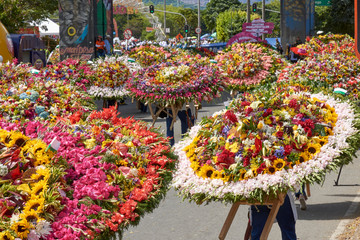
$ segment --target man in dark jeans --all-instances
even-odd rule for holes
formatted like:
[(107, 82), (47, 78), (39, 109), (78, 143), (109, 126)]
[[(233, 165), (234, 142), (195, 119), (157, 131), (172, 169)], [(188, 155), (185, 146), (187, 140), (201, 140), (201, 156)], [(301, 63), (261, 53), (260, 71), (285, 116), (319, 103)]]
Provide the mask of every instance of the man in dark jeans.
[[(187, 132), (188, 128), (192, 127), (194, 123), (194, 118), (192, 115), (190, 108), (186, 109), (188, 110), (180, 110), (177, 115), (179, 118), (181, 122), (181, 134), (185, 134)], [(171, 122), (172, 124), (173, 119), (169, 114), (173, 115), (171, 110), (168, 110), (169, 113), (166, 119), (167, 133), (167, 137), (171, 137), (170, 142), (171, 146), (173, 146), (175, 142), (174, 137), (174, 126), (170, 131)]]
[[(295, 229), (296, 217), (295, 206), (292, 206), (293, 200), (292, 195), (287, 194), (284, 201), (283, 205), (281, 205), (277, 214), (276, 219), (280, 228), (282, 236), (282, 240), (297, 240)], [(251, 228), (252, 226), (251, 235), (251, 240), (259, 240), (263, 229), (270, 212), (271, 208), (265, 205), (254, 206), (254, 204), (251, 208), (251, 221), (252, 219)]]

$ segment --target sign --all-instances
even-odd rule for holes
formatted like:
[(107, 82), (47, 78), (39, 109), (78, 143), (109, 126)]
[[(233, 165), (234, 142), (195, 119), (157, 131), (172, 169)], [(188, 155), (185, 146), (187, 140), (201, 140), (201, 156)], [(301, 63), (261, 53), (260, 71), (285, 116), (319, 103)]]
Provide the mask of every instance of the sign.
[(166, 28), (165, 31), (165, 33), (170, 33), (170, 28)]
[(201, 29), (202, 28), (198, 27), (195, 29), (195, 33), (200, 34), (201, 33)]
[(315, 6), (330, 6), (331, 5), (330, 0), (315, 0)]
[(114, 5), (113, 10), (113, 14), (123, 15), (127, 14), (127, 8), (125, 6), (119, 5)]
[(266, 22), (262, 19), (256, 19), (249, 23), (244, 23), (243, 26), (243, 32), (251, 33), (252, 34), (256, 36), (259, 36), (263, 34), (271, 34), (274, 28), (274, 23)]
[(179, 33), (176, 37), (176, 38), (179, 42), (180, 39), (183, 39), (183, 36)]
[(129, 29), (125, 29), (123, 34), (125, 39), (128, 40), (132, 37), (132, 31)]
[(253, 34), (246, 32), (242, 32), (240, 33), (239, 33), (234, 36), (227, 42), (226, 47), (227, 47), (233, 44), (234, 43), (251, 42), (262, 42), (262, 39), (259, 37), (253, 35)]
[(151, 27), (146, 27), (146, 32), (151, 32), (155, 29)]

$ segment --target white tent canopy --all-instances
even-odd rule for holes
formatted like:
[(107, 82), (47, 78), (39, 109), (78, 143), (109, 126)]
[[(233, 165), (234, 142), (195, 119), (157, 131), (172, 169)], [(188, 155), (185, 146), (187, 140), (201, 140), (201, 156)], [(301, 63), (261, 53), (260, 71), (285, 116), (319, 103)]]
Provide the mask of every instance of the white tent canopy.
[(49, 19), (47, 19), (35, 25), (39, 26), (40, 36), (51, 35), (59, 35), (59, 31), (60, 29), (58, 24), (53, 21)]

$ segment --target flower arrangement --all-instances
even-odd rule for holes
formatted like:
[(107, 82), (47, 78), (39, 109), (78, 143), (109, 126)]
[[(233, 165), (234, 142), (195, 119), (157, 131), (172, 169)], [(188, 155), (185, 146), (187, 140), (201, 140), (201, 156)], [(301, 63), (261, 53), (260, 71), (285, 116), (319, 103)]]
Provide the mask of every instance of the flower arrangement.
[(174, 177), (173, 186), (185, 197), (199, 204), (213, 200), (217, 201), (234, 202), (241, 200), (254, 201), (265, 201), (264, 196), (294, 188), (305, 182), (320, 182), (326, 171), (333, 170), (338, 166), (351, 161), (351, 154), (357, 150), (359, 145), (357, 141), (359, 130), (358, 117), (349, 103), (340, 102), (331, 97), (320, 94), (313, 95), (287, 90), (268, 95), (260, 94), (245, 94), (240, 98), (233, 101), (229, 108), (215, 114), (209, 118), (204, 118), (199, 125), (192, 128), (188, 137), (175, 145), (175, 153), (179, 155), (179, 163)]
[[(26, 126), (1, 122), (0, 126), (7, 131), (26, 131), (25, 139), (34, 149), (27, 148), (19, 151), (18, 156), (27, 156), (32, 153), (39, 157), (38, 163), (32, 164), (42, 172), (30, 177), (42, 180), (47, 179), (50, 185), (43, 187), (45, 202), (31, 202), (32, 206), (42, 206), (43, 212), (37, 214), (38, 219), (30, 218), (31, 222), (26, 222), (20, 206), (16, 206), (9, 200), (17, 199), (18, 194), (14, 190), (8, 191), (7, 183), (2, 182), (1, 188), (11, 204), (1, 204), (2, 210), (7, 215), (1, 215), (0, 231), (5, 232), (10, 240), (16, 237), (31, 239), (36, 236), (40, 239), (102, 239), (107, 238), (116, 232), (120, 232), (130, 224), (138, 223), (140, 216), (156, 207), (164, 196), (171, 178), (175, 158), (171, 151), (168, 140), (164, 138), (153, 128), (147, 127), (146, 123), (129, 118), (118, 118), (115, 107), (98, 112), (92, 112), (85, 122), (79, 112), (55, 124), (28, 122)], [(8, 174), (18, 174), (18, 178), (23, 180), (29, 165), (21, 164), (17, 168), (9, 160), (17, 156), (12, 152), (7, 152)], [(43, 151), (55, 137), (61, 143), (56, 153)], [(1, 139), (10, 144), (16, 143), (21, 144), (17, 134), (10, 138), (4, 133), (0, 131)], [(42, 137), (42, 145), (30, 143), (31, 138)], [(29, 182), (30, 192), (39, 192), (40, 187), (34, 189)], [(22, 185), (9, 188), (22, 190), (27, 188)], [(44, 226), (42, 232), (37, 232), (38, 224)], [(41, 156), (43, 152), (50, 155), (50, 159)], [(26, 195), (26, 201), (30, 201), (30, 196)], [(53, 193), (53, 197), (49, 198), (49, 193)], [(47, 223), (40, 223), (44, 218)], [(52, 211), (48, 208), (54, 204)]]
[(269, 82), (273, 82), (277, 79), (277, 75), (281, 69), (285, 67), (286, 63), (276, 51), (259, 43), (240, 43), (242, 44), (235, 43), (224, 51), (219, 53), (215, 58), (220, 68), (223, 71), (228, 89), (239, 91), (249, 90), (261, 84)]
[(11, 130), (14, 125), (8, 124), (1, 122), (0, 133), (0, 144), (1, 148), (0, 161), (0, 197), (0, 219), (0, 239), (47, 239), (51, 230), (50, 224), (62, 208), (60, 202), (62, 197), (58, 188), (60, 185), (60, 180), (65, 173), (62, 168), (56, 168), (51, 165), (53, 158), (55, 154), (51, 151), (47, 151), (47, 144), (40, 139), (34, 138), (30, 132), (34, 129), (43, 130), (41, 124), (35, 122), (22, 126), (24, 133), (17, 130)]
[(58, 45), (50, 54), (49, 59), (48, 57), (48, 62), (52, 63), (54, 65), (58, 64), (60, 61), (60, 49)]
[(144, 67), (148, 67), (155, 64), (159, 64), (170, 58), (172, 54), (168, 51), (163, 48), (164, 47), (159, 47), (152, 45), (144, 45), (142, 46), (136, 47), (131, 50), (129, 54), (129, 57), (136, 59), (136, 61), (141, 64), (140, 65)]
[(127, 83), (127, 88), (130, 92), (130, 96), (134, 97), (145, 102), (156, 102), (163, 105), (174, 104), (179, 104), (181, 105), (186, 102), (201, 102), (203, 99), (209, 101), (213, 98), (219, 96), (219, 92), (223, 90), (222, 84), (219, 77), (219, 73), (216, 68), (213, 68), (201, 61), (191, 64), (188, 62), (182, 61), (184, 62), (166, 62), (143, 69), (137, 72)]
[[(323, 43), (317, 47), (313, 44), (303, 45), (310, 47), (314, 47), (314, 51), (320, 51), (315, 54), (311, 54), (303, 60), (299, 61), (295, 64), (283, 70), (279, 77), (278, 82), (284, 81), (287, 82), (300, 82), (303, 84), (313, 86), (313, 88), (322, 88), (324, 89), (331, 88), (334, 84), (346, 82), (349, 78), (356, 77), (360, 72), (360, 68), (356, 57), (353, 51), (354, 43), (349, 37), (343, 36), (339, 42), (330, 41), (326, 44)], [(310, 43), (317, 41), (315, 40), (310, 41)]]

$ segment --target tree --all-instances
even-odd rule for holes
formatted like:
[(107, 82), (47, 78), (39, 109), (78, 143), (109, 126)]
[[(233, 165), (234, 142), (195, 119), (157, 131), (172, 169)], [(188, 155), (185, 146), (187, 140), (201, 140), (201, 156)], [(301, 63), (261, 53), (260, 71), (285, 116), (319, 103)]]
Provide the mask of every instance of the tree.
[[(242, 26), (247, 20), (247, 15), (246, 11), (238, 10), (232, 11), (234, 10), (229, 10), (222, 13), (220, 13), (217, 19), (216, 25), (217, 39), (220, 41), (227, 41), (234, 35), (242, 31)], [(261, 17), (257, 14), (251, 14), (250, 18), (253, 20)]]
[(210, 1), (206, 6), (203, 17), (206, 27), (211, 31), (215, 29), (216, 25), (217, 19), (220, 13), (222, 13), (231, 8), (241, 8), (239, 9), (246, 7), (246, 5), (241, 3), (237, 0), (210, 0)]
[[(322, 20), (318, 23), (316, 23), (317, 27), (316, 28), (325, 32), (329, 32), (341, 34), (348, 34), (354, 36), (354, 0), (331, 0), (330, 2), (331, 6), (323, 8), (316, 7), (316, 14), (317, 18), (315, 19)], [(320, 29), (319, 26), (322, 28), (324, 29)]]
[(265, 14), (265, 21), (274, 23), (274, 29), (272, 34), (266, 36), (269, 37), (279, 37), (280, 35), (280, 25), (281, 21), (280, 12), (280, 0), (272, 0), (270, 3), (266, 4), (266, 9), (277, 11), (279, 11), (279, 13), (270, 11), (266, 11)]
[(58, 1), (50, 0), (34, 0), (30, 1), (26, 0), (2, 0), (0, 3), (0, 20), (6, 27), (10, 33), (16, 32), (19, 28), (27, 26), (30, 22), (42, 20), (48, 17), (58, 9)]

